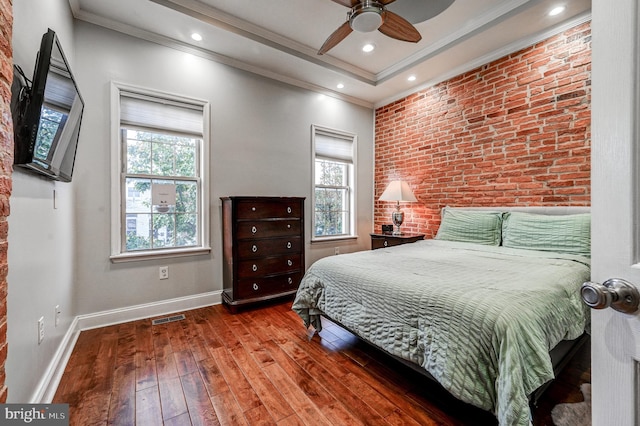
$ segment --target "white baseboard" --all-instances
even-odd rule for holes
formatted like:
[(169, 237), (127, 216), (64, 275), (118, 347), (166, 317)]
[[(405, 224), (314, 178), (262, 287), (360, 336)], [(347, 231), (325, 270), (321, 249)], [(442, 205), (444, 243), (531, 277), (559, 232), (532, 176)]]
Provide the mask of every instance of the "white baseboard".
[(77, 328), (77, 316), (72, 322), (64, 336), (55, 354), (31, 399), (30, 403), (51, 403), (70, 357), (80, 332)]
[(78, 330), (85, 330), (113, 325), (131, 321), (153, 317), (222, 303), (222, 291), (216, 291), (190, 296), (128, 307), (78, 316)]
[(76, 342), (81, 331), (96, 328), (183, 311), (219, 304), (222, 302), (222, 291), (216, 291), (186, 297), (171, 299), (145, 304), (88, 314), (75, 317), (63, 339), (31, 399), (32, 403), (48, 403), (52, 401)]

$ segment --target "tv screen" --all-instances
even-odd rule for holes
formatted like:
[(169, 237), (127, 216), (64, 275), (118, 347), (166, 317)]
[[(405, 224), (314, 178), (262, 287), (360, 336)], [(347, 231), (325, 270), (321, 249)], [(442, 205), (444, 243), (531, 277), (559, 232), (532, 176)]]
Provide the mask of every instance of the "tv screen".
[(14, 80), (14, 85), (21, 86), (13, 89), (12, 105), (15, 141), (14, 164), (56, 180), (70, 182), (72, 177), (84, 104), (59, 41), (54, 31), (49, 30), (43, 36), (34, 71), (32, 85), (18, 74)]

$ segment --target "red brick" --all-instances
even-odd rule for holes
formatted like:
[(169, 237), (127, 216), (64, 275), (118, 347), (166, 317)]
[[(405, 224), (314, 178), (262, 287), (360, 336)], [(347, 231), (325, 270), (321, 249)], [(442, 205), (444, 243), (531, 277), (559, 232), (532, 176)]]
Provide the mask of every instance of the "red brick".
[[(376, 112), (375, 164), (376, 200), (389, 180), (400, 178), (408, 181), (419, 201), (403, 208), (406, 214), (405, 229), (434, 236), (439, 224), (439, 211), (443, 206), (550, 205), (590, 205), (590, 24), (586, 23), (568, 30), (547, 40), (380, 108)], [(374, 205), (374, 227), (388, 222), (394, 207), (377, 201)]]

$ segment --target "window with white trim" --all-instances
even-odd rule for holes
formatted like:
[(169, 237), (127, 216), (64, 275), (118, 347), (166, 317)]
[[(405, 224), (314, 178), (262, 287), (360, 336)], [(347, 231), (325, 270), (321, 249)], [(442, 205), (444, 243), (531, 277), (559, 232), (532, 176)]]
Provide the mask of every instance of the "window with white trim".
[(209, 216), (208, 203), (208, 148), (206, 143), (208, 131), (208, 102), (113, 83), (112, 100), (115, 104), (112, 112), (117, 118), (114, 132), (118, 135), (112, 155), (115, 169), (112, 196), (113, 202), (112, 261), (117, 261), (196, 254), (210, 251), (208, 231)]
[(355, 163), (356, 135), (314, 125), (312, 129), (314, 187), (313, 206), (313, 218), (312, 223), (314, 240), (330, 239), (351, 237), (355, 236)]

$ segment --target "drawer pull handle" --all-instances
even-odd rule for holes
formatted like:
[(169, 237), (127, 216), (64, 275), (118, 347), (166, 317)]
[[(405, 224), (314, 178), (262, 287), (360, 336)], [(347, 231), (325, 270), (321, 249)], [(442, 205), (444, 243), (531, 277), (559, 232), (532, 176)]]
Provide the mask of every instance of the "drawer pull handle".
[(287, 243), (287, 248), (290, 249), (291, 249), (292, 245), (290, 241), (288, 242)]
[(292, 211), (291, 207), (287, 207), (287, 213), (291, 214), (292, 212)]
[(254, 235), (257, 231), (257, 228), (254, 226), (252, 226), (251, 231)]
[(256, 207), (252, 207), (252, 211), (256, 212), (254, 211), (256, 211)]
[(288, 277), (288, 283), (291, 284), (293, 283), (293, 281), (291, 277)]
[(287, 228), (290, 229), (291, 228), (291, 224), (287, 224)]
[(253, 264), (252, 268), (253, 272), (256, 272), (258, 270), (258, 266), (255, 264)]
[(388, 242), (386, 239), (384, 242), (384, 246), (387, 247), (388, 246)]
[(257, 283), (253, 283), (253, 290), (255, 291), (259, 290), (259, 287)]
[(258, 248), (255, 244), (252, 246), (252, 252), (255, 252), (253, 253), (257, 252)]
[(287, 260), (287, 262), (288, 266), (292, 266), (293, 264), (294, 263), (290, 260)]

